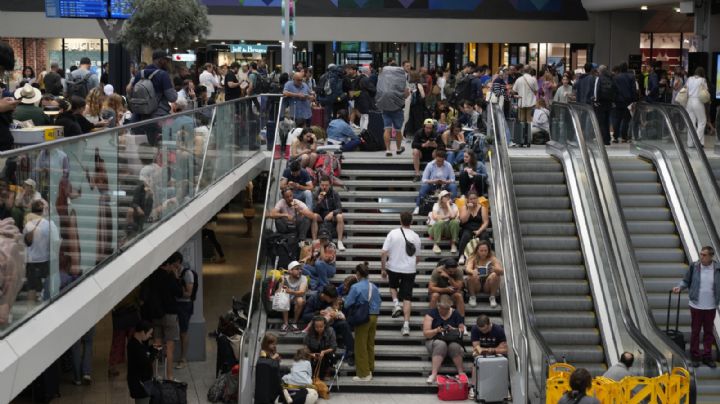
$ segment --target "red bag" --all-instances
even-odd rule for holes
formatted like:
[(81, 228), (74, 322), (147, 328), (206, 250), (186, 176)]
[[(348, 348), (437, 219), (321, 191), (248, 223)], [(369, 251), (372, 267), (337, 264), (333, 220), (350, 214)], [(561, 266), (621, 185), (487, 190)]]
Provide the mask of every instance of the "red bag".
[(317, 126), (324, 129), (326, 128), (325, 119), (325, 109), (321, 107), (313, 107), (312, 110), (311, 122), (311, 126)]
[(469, 389), (467, 375), (458, 376), (460, 377), (437, 375), (438, 394), (438, 398), (443, 401), (462, 401), (467, 400)]

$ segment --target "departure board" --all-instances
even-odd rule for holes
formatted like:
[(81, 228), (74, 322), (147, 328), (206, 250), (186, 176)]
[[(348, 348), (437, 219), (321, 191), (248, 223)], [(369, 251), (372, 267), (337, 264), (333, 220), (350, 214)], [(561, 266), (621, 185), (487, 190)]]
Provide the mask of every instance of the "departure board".
[(110, 0), (110, 18), (117, 19), (126, 19), (130, 17), (132, 13), (130, 9), (130, 0)]
[(46, 16), (53, 18), (107, 18), (109, 17), (107, 0), (45, 0), (46, 6)]

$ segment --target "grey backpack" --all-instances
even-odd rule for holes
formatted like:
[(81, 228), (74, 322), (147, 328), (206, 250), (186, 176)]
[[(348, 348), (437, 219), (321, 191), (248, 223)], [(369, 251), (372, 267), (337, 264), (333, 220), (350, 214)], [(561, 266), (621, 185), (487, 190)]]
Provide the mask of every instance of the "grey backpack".
[(157, 68), (149, 77), (145, 77), (145, 70), (141, 71), (140, 76), (140, 80), (134, 84), (129, 102), (130, 110), (134, 113), (142, 115), (151, 115), (156, 111), (159, 105), (159, 101), (152, 80), (155, 75), (161, 70)]

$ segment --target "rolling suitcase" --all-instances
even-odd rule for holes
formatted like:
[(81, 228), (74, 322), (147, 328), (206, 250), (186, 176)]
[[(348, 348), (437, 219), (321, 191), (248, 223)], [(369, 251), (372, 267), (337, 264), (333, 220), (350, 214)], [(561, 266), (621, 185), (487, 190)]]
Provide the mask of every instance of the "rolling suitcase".
[(509, 374), (508, 371), (508, 362), (506, 357), (497, 355), (499, 356), (478, 356), (474, 358), (475, 376), (476, 402), (483, 402), (487, 403), (498, 402), (503, 402), (508, 395)]
[(686, 347), (685, 341), (683, 333), (679, 331), (679, 322), (680, 300), (680, 294), (678, 294), (676, 312), (676, 316), (675, 329), (670, 331), (670, 315), (672, 303), (672, 291), (669, 292), (666, 323), (666, 327), (665, 334), (679, 347), (684, 351)]
[(325, 115), (326, 111), (323, 107), (313, 107), (312, 110), (311, 122), (311, 126), (317, 126), (324, 129), (326, 128), (326, 119)]

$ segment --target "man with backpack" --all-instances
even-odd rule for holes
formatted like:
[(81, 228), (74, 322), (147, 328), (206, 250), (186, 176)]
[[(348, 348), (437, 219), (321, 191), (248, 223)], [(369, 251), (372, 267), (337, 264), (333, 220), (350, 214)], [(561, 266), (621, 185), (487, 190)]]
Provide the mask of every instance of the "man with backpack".
[(603, 141), (606, 146), (611, 144), (610, 127), (611, 112), (617, 93), (617, 88), (606, 66), (602, 65), (598, 67), (598, 75), (595, 79), (593, 93), (593, 105), (598, 121)]
[(354, 105), (360, 116), (360, 130), (367, 130), (369, 122), (369, 113), (374, 107), (374, 98), (376, 94), (376, 87), (366, 75), (359, 73), (357, 65), (350, 64), (345, 67), (346, 76), (350, 81), (349, 99), (354, 100)]
[[(154, 346), (164, 346), (167, 364), (173, 364), (175, 341), (179, 337), (178, 326), (178, 300), (183, 294), (179, 280), (183, 257), (179, 252), (175, 252), (148, 277), (141, 287), (142, 312), (143, 318), (151, 322), (153, 326)], [(173, 366), (167, 366), (164, 378), (173, 380)]]
[(94, 88), (99, 86), (99, 79), (96, 73), (93, 73), (90, 68), (91, 66), (91, 60), (87, 57), (81, 57), (79, 68), (69, 73), (66, 81), (68, 98), (74, 96), (78, 96), (85, 99), (90, 91)]
[(189, 326), (189, 322), (194, 310), (194, 302), (196, 298), (199, 285), (197, 272), (190, 268), (189, 263), (183, 263), (180, 275), (180, 282), (182, 290), (182, 296), (177, 298), (178, 320), (180, 334), (181, 356), (174, 369), (184, 369), (187, 365), (188, 333)]
[(450, 99), (450, 103), (460, 109), (459, 103), (464, 100), (473, 100), (472, 87), (472, 80), (475, 78), (474, 73), (476, 65), (472, 62), (468, 62), (458, 74), (456, 78), (456, 83), (455, 90)]
[[(155, 50), (152, 55), (153, 63), (137, 73), (130, 86), (129, 106), (134, 115), (134, 121), (140, 121), (158, 117), (170, 115), (171, 111), (170, 103), (177, 101), (177, 93), (167, 71), (170, 65), (170, 57), (164, 50)], [(153, 146), (156, 144), (160, 129), (156, 123), (144, 127), (149, 144)]]
[(327, 126), (329, 120), (335, 117), (336, 111), (343, 109), (347, 109), (347, 92), (343, 85), (344, 81), (343, 77), (342, 70), (334, 64), (330, 64), (326, 73), (322, 75), (319, 81), (318, 86), (320, 90), (318, 100), (325, 109), (325, 120), (324, 125)]

